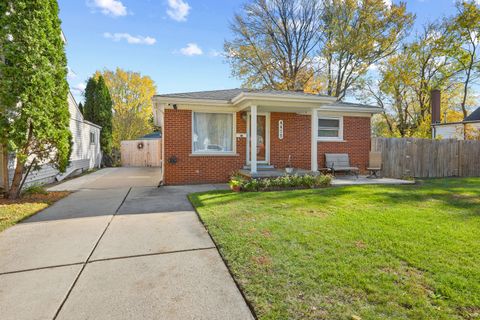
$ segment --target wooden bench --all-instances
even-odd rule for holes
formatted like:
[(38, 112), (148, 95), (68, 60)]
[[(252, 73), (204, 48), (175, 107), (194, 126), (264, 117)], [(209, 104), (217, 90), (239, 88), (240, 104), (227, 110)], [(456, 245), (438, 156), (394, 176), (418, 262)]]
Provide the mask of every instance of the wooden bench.
[(359, 168), (355, 166), (351, 166), (350, 163), (348, 154), (332, 154), (326, 153), (325, 156), (326, 169), (330, 172), (335, 176), (335, 172), (343, 172), (346, 174), (354, 174), (358, 180)]

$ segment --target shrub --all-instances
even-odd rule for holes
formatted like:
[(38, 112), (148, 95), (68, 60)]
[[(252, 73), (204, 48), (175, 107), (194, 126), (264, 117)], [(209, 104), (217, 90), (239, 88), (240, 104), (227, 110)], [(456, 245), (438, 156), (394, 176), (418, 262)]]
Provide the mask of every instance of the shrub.
[(22, 194), (25, 195), (41, 194), (45, 195), (48, 194), (48, 193), (44, 187), (40, 185), (31, 185), (29, 186), (23, 190)]
[(242, 176), (234, 174), (230, 180), (229, 184), (232, 189), (239, 189), (239, 191), (245, 191), (249, 192), (262, 191), (276, 190), (298, 188), (312, 188), (325, 187), (331, 184), (332, 177), (329, 175), (301, 175), (303, 176), (295, 175), (290, 175), (273, 178), (252, 179), (248, 180)]
[(245, 178), (241, 175), (238, 173), (234, 173), (231, 177), (229, 184), (230, 188), (235, 191), (240, 191), (243, 186), (245, 183)]
[(319, 187), (323, 187), (330, 186), (331, 184), (332, 179), (332, 175), (328, 174), (326, 175), (319, 175), (315, 177), (315, 186)]

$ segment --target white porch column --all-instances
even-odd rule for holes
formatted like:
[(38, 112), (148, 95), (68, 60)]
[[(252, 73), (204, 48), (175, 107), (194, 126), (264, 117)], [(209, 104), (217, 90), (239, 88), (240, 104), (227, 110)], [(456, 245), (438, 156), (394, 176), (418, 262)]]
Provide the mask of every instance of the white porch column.
[(318, 171), (318, 160), (317, 156), (318, 152), (317, 140), (318, 128), (318, 119), (317, 110), (313, 109), (311, 112), (311, 171), (314, 172)]
[(251, 118), (250, 116), (251, 121), (250, 130), (251, 128), (250, 137), (251, 141), (250, 145), (251, 145), (250, 151), (251, 169), (251, 173), (253, 174), (257, 173), (257, 106), (253, 104), (250, 108), (251, 114)]

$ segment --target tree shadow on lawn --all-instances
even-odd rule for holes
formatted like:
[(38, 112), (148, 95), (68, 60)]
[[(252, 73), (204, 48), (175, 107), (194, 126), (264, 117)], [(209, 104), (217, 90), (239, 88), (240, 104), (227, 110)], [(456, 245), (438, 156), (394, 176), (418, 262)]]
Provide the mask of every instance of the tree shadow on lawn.
[(480, 188), (476, 179), (435, 179), (433, 180), (422, 180), (419, 184), (411, 185), (378, 185), (344, 186), (316, 189), (258, 192), (248, 192), (236, 193), (229, 191), (216, 191), (190, 194), (189, 197), (195, 207), (230, 205), (236, 202), (240, 205), (253, 203), (278, 202), (288, 203), (288, 208), (292, 209), (315, 205), (324, 206), (353, 206), (357, 205), (386, 206), (410, 206), (419, 210), (433, 202), (437, 202), (441, 207), (462, 210), (461, 218), (480, 218)]

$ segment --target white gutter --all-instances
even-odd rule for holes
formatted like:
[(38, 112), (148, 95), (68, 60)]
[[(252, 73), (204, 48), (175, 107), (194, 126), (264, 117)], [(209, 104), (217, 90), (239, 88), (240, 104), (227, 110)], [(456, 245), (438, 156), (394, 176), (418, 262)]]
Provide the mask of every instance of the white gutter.
[(331, 111), (340, 112), (345, 111), (363, 113), (379, 113), (383, 112), (383, 109), (378, 107), (349, 107), (335, 106), (331, 106), (325, 105), (327, 106), (321, 106), (317, 109), (320, 111)]
[(219, 100), (203, 99), (181, 98), (174, 98), (168, 97), (154, 96), (153, 98), (155, 102), (162, 104), (176, 104), (199, 105), (212, 105), (221, 106), (232, 107), (232, 103), (226, 100)]
[(319, 96), (314, 95), (310, 96), (301, 96), (285, 94), (279, 94), (257, 93), (252, 93), (248, 92), (246, 93), (242, 92), (230, 101), (234, 104), (238, 104), (246, 100), (251, 99), (259, 100), (278, 101), (284, 101), (304, 103), (331, 103), (336, 101), (336, 98), (333, 97)]

